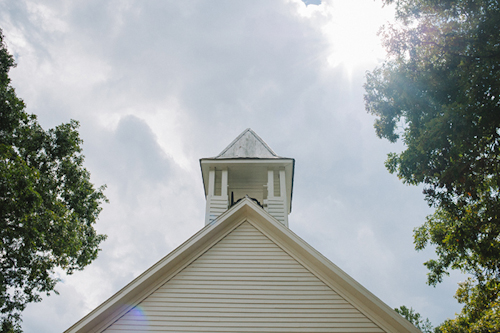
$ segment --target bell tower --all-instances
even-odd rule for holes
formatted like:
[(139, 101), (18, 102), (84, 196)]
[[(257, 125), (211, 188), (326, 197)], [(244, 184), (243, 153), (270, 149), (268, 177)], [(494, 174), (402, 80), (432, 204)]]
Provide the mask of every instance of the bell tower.
[(288, 215), (291, 211), (292, 189), (293, 191), (294, 159), (281, 157), (276, 154), (255, 132), (249, 128), (244, 131), (217, 156), (212, 158), (201, 158), (200, 162), (206, 198), (206, 211), (205, 224), (211, 223), (240, 200), (247, 196), (253, 200), (267, 212), (286, 226), (288, 226)]

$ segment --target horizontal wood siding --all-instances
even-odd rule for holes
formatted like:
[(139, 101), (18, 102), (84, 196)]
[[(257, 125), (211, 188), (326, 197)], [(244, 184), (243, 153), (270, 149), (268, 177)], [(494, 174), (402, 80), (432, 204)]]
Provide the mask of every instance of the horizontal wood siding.
[(228, 201), (227, 197), (221, 197), (213, 196), (209, 198), (209, 223), (213, 222), (216, 219), (223, 213), (228, 210)]
[(287, 216), (285, 197), (278, 197), (274, 198), (270, 198), (265, 201), (266, 205), (265, 209), (268, 213), (279, 221), (287, 225), (287, 220), (288, 214)]
[(187, 267), (108, 328), (104, 332), (383, 332), (380, 328), (250, 224), (246, 222), (237, 228)]

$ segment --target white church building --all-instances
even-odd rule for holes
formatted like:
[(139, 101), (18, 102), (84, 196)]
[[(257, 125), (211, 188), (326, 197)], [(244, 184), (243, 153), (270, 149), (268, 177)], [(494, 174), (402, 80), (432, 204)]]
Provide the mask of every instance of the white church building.
[(278, 156), (252, 129), (247, 129), (217, 156), (200, 160), (206, 198), (205, 226), (188, 240), (163, 258), (67, 330), (66, 333), (101, 332), (319, 332), (421, 332), (411, 324), (289, 229), (288, 216), (291, 211), (295, 159)]

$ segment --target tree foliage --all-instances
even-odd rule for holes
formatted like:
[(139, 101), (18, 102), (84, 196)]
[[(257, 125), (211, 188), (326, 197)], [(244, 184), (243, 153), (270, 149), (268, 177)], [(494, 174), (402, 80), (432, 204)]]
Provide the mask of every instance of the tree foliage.
[(416, 312), (413, 308), (407, 308), (407, 307), (403, 305), (398, 308), (393, 309), (395, 310), (395, 311), (406, 319), (422, 332), (425, 333), (430, 333), (434, 332), (432, 325), (429, 319), (424, 320), (420, 314)]
[(36, 116), (26, 113), (23, 101), (17, 97), (10, 83), (8, 72), (15, 64), (13, 59), (6, 49), (0, 29), (0, 324), (3, 332), (20, 332), (21, 313), (28, 303), (41, 301), (41, 294), (52, 292), (58, 280), (54, 273), (55, 268), (61, 268), (70, 274), (75, 270), (82, 269), (96, 258), (99, 250), (98, 246), (106, 237), (97, 233), (93, 226), (101, 210), (101, 205), (106, 199), (103, 193), (103, 187), (96, 190), (90, 180), (90, 174), (83, 166), (84, 157), (81, 153), (82, 141), (77, 130), (79, 124), (74, 120), (46, 131), (38, 124)]
[(470, 277), (465, 282), (461, 283), (455, 296), (460, 303), (465, 304), (461, 312), (455, 319), (448, 319), (440, 326), (438, 332), (447, 333), (483, 333), (498, 332), (500, 327), (500, 304), (496, 295), (500, 289), (498, 280), (493, 279), (483, 284), (479, 284)]
[(382, 32), (389, 57), (382, 66), (367, 74), (365, 101), (367, 111), (376, 116), (375, 127), (378, 136), (394, 142), (401, 138), (406, 147), (402, 153), (390, 153), (385, 166), (407, 184), (424, 184), (425, 199), (437, 209), (420, 228), (415, 229), (415, 246), (419, 251), (430, 244), (436, 247), (437, 259), (425, 262), (429, 270), (428, 281), (432, 286), (440, 282), (449, 269), (458, 269), (474, 277), (459, 287), (456, 297), (464, 306), (461, 317), (471, 319), (465, 325), (473, 325), (484, 319), (480, 314), (496, 316), (500, 276), (500, 59), (500, 2), (488, 0), (463, 1), (457, 0), (386, 0), (385, 4), (394, 3), (397, 10), (397, 25), (386, 26)]

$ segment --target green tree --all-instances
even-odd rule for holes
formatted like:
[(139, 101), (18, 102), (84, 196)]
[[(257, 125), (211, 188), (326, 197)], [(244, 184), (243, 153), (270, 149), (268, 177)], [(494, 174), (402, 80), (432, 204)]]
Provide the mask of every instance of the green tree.
[(376, 116), (375, 127), (378, 136), (394, 142), (400, 138), (407, 148), (402, 153), (390, 153), (385, 165), (391, 173), (396, 173), (403, 182), (414, 185), (423, 184), (426, 201), (437, 209), (423, 225), (415, 229), (415, 244), (418, 251), (431, 244), (436, 248), (437, 258), (424, 263), (429, 268), (428, 283), (434, 285), (440, 282), (449, 269), (458, 269), (473, 276), (466, 284), (460, 286), (456, 298), (464, 305), (461, 316), (470, 320), (459, 322), (466, 329), (482, 320), (482, 315), (497, 311), (500, 274), (500, 59), (500, 5), (498, 1), (478, 0), (474, 1), (402, 0), (384, 0), (385, 4), (395, 3), (396, 9), (396, 25), (390, 25), (381, 30), (388, 55), (384, 64), (367, 75), (365, 102), (367, 111)]
[(2, 332), (20, 332), (21, 313), (29, 302), (39, 302), (42, 294), (50, 294), (58, 281), (54, 274), (55, 268), (62, 268), (69, 274), (76, 270), (81, 270), (96, 258), (99, 250), (98, 245), (105, 239), (105, 235), (98, 234), (93, 226), (101, 210), (101, 204), (106, 201), (102, 187), (96, 190), (89, 179), (90, 174), (83, 166), (84, 157), (81, 153), (81, 140), (77, 131), (78, 123), (73, 120), (45, 132), (38, 123), (36, 116), (26, 113), (23, 101), (17, 97), (10, 83), (8, 72), (15, 64), (3, 41), (3, 36), (0, 29), (0, 323)]
[(434, 332), (432, 325), (429, 319), (427, 318), (424, 320), (419, 313), (418, 313), (412, 308), (407, 308), (407, 307), (403, 305), (398, 308), (393, 309), (399, 314), (405, 318), (410, 322), (417, 328), (424, 333), (430, 333)]
[(491, 280), (480, 286), (474, 279), (470, 278), (461, 283), (455, 297), (461, 303), (465, 305), (461, 312), (455, 319), (446, 320), (439, 328), (439, 332), (446, 333), (481, 333), (498, 332), (500, 325), (500, 304), (497, 297), (492, 297), (492, 294), (496, 294), (500, 289), (498, 280)]

